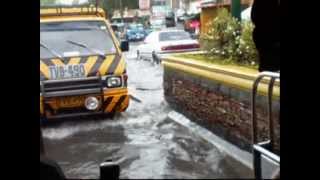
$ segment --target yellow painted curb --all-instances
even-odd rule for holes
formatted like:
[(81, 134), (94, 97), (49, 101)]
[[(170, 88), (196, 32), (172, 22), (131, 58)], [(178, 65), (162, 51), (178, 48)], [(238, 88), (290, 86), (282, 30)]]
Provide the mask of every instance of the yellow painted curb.
[[(245, 71), (245, 72), (235, 68), (227, 68), (219, 65), (211, 64), (190, 59), (181, 58), (169, 56), (164, 58), (162, 62), (165, 68), (170, 68), (178, 70), (207, 78), (207, 79), (217, 81), (232, 87), (237, 88), (248, 91), (251, 91), (254, 82), (259, 72), (254, 70), (248, 71), (250, 72)], [(267, 96), (268, 90), (268, 85), (269, 79), (265, 78), (258, 86), (258, 94), (262, 95)], [(280, 82), (281, 81), (277, 80), (274, 87), (273, 92), (273, 99), (280, 99)]]

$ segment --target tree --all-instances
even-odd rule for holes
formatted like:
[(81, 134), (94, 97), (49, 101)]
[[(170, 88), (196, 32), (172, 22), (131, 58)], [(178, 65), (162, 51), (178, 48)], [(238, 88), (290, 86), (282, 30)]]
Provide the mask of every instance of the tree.
[[(114, 10), (119, 9), (120, 9), (120, 0), (100, 0), (100, 6), (107, 12), (109, 17), (112, 17), (109, 15), (112, 15)], [(129, 9), (138, 9), (139, 7), (139, 0), (121, 0), (122, 2), (122, 8), (123, 10), (126, 6)]]
[(237, 48), (237, 37), (239, 36), (241, 27), (239, 22), (238, 22), (236, 18), (233, 18), (226, 8), (222, 8), (218, 10), (218, 12), (217, 17), (207, 24), (208, 28), (209, 26), (209, 31), (201, 36), (201, 43), (203, 48), (208, 52), (213, 55), (218, 55), (227, 58), (234, 56), (236, 48)]
[(208, 32), (201, 35), (200, 40), (201, 45), (202, 49), (208, 52), (208, 56), (217, 56), (221, 57), (225, 60), (231, 60), (238, 63), (243, 64), (250, 65), (254, 65), (258, 64), (258, 53), (253, 40), (252, 35), (253, 29), (253, 25), (251, 21), (247, 22), (245, 21), (241, 23), (235, 18), (231, 16), (227, 9), (222, 8), (218, 10), (217, 18), (215, 18), (207, 24), (208, 28)]

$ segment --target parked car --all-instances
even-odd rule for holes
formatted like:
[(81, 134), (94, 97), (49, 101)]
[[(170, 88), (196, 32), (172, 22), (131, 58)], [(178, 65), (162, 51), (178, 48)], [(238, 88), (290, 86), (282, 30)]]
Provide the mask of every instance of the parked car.
[(150, 22), (152, 31), (158, 31), (163, 29), (166, 28), (165, 21), (165, 19), (159, 18), (157, 19), (152, 19)]
[(160, 63), (163, 56), (170, 53), (178, 53), (199, 50), (200, 46), (198, 40), (192, 39), (191, 35), (189, 33), (182, 30), (166, 30), (162, 31), (157, 31), (153, 32), (147, 36), (142, 45), (138, 46), (137, 55), (137, 59), (146, 59), (151, 60), (157, 63)]
[(148, 36), (152, 31), (153, 33), (153, 29), (151, 27), (147, 27), (145, 28), (146, 36)]
[(193, 15), (192, 15), (186, 18), (184, 22), (184, 30), (191, 33), (196, 33), (196, 31), (199, 31), (200, 27), (200, 14), (195, 14)]
[(130, 41), (139, 41), (144, 40), (145, 36), (146, 38), (147, 33), (144, 29), (144, 26), (141, 24), (130, 24), (127, 29), (126, 34), (127, 40)]
[(175, 16), (173, 12), (169, 12), (166, 16), (165, 19), (166, 27), (175, 27), (176, 25)]
[(119, 41), (127, 39), (126, 36), (125, 29), (125, 25), (122, 23), (113, 23), (115, 24), (111, 24), (111, 26), (116, 36)]
[(185, 17), (186, 17), (186, 12), (182, 9), (178, 9), (175, 14), (176, 14), (177, 21), (179, 22), (183, 22)]

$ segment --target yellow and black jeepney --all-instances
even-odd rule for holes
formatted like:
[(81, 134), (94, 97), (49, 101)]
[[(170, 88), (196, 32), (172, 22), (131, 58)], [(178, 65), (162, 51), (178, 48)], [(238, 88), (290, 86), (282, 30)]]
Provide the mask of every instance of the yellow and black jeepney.
[(121, 51), (128, 51), (128, 45), (125, 41), (121, 46), (114, 34), (103, 10), (95, 4), (86, 3), (86, 4), (71, 5), (53, 4), (54, 5), (41, 4), (40, 15), (40, 119), (47, 120), (57, 118), (88, 115), (95, 114), (113, 114), (117, 112), (125, 111), (129, 104), (129, 99), (127, 85), (126, 63)]

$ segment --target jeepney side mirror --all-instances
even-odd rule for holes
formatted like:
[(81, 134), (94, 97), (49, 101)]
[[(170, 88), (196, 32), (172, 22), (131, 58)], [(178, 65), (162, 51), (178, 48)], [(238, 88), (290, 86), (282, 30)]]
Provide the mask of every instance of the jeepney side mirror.
[(126, 41), (121, 41), (120, 47), (122, 49), (120, 50), (124, 52), (129, 51), (129, 41), (125, 40)]

